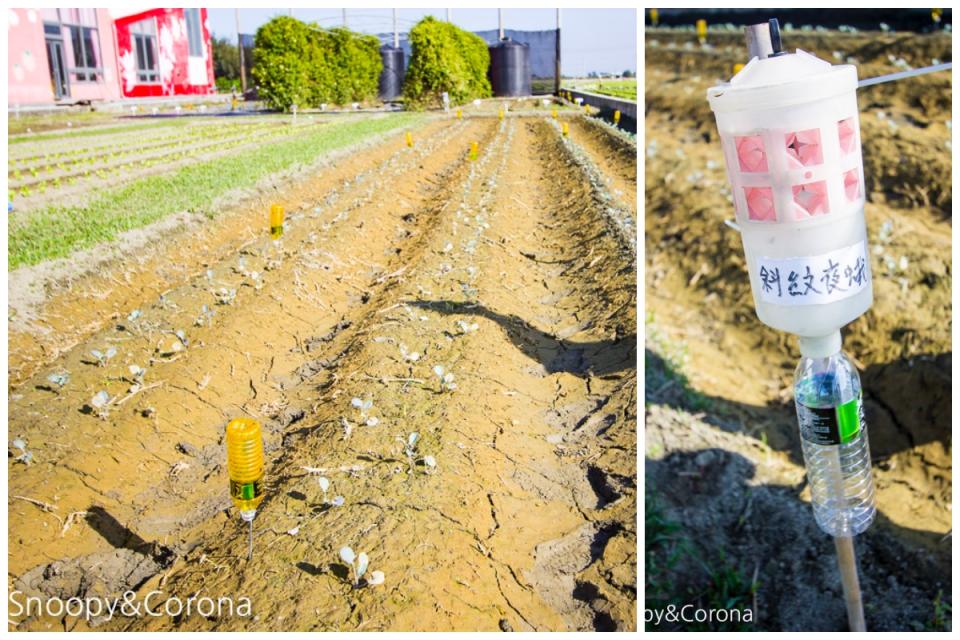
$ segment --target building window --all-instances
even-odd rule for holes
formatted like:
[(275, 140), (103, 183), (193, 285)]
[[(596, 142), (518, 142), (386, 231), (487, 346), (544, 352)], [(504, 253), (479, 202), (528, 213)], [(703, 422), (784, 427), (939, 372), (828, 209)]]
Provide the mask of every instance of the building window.
[(136, 59), (137, 77), (139, 82), (146, 83), (160, 83), (156, 44), (156, 25), (154, 19), (147, 19), (132, 24), (130, 28)]
[(203, 57), (204, 53), (203, 48), (203, 43), (199, 9), (194, 8), (192, 9), (184, 9), (185, 18), (187, 30), (189, 47), (189, 56), (198, 57)]
[(68, 70), (74, 80), (94, 82), (102, 81), (103, 71), (100, 54), (96, 9), (43, 9), (45, 35), (55, 37), (62, 33), (68, 41), (73, 64)]
[(70, 69), (77, 81), (97, 81), (102, 73), (99, 63), (97, 30), (93, 28), (69, 25), (69, 29), (74, 59), (74, 67)]

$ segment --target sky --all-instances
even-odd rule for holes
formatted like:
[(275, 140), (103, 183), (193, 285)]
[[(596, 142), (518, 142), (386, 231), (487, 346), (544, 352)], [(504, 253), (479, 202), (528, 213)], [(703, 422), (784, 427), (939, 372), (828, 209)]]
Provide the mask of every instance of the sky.
[[(563, 73), (567, 75), (584, 75), (590, 71), (621, 72), (626, 69), (636, 70), (637, 48), (637, 17), (634, 9), (563, 9), (561, 15), (561, 56)], [(504, 9), (504, 28), (521, 30), (556, 29), (556, 9)], [(347, 25), (350, 29), (367, 33), (387, 33), (393, 31), (392, 9), (358, 9), (347, 9)], [(498, 25), (497, 9), (458, 9), (451, 9), (452, 22), (469, 31), (496, 29)], [(207, 10), (210, 28), (216, 37), (236, 38), (235, 9), (211, 9)], [(243, 33), (255, 33), (256, 29), (275, 15), (288, 14), (289, 9), (266, 9), (240, 8), (240, 28)], [(298, 19), (326, 26), (341, 26), (343, 12), (339, 9), (318, 9), (294, 8), (293, 15)], [(440, 19), (446, 19), (446, 9), (398, 9), (398, 30), (405, 32), (424, 16), (430, 14)]]

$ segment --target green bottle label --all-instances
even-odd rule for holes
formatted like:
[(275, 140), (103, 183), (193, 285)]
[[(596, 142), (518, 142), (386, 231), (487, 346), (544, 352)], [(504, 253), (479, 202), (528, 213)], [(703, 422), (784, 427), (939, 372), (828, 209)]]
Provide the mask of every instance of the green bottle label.
[(862, 396), (856, 398), (836, 407), (826, 408), (819, 408), (811, 407), (798, 403), (797, 408), (801, 434), (804, 440), (819, 445), (834, 445), (845, 444), (854, 440), (859, 436), (864, 419), (862, 401)]
[(836, 411), (839, 428), (840, 443), (846, 443), (852, 441), (859, 435), (863, 418), (863, 409), (860, 396), (837, 407)]
[(230, 483), (230, 493), (231, 497), (242, 500), (251, 500), (256, 498), (263, 494), (262, 478), (250, 483), (241, 483), (231, 480)]

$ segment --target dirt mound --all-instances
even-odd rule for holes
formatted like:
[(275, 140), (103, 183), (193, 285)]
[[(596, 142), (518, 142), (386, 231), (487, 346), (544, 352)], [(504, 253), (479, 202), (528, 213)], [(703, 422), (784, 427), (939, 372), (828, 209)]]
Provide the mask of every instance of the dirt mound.
[[(747, 604), (756, 613), (752, 627), (790, 631), (834, 631), (846, 627), (846, 614), (832, 539), (817, 528), (811, 512), (802, 466), (778, 461), (764, 445), (742, 435), (725, 433), (683, 411), (652, 404), (646, 415), (647, 449), (656, 448), (658, 454), (645, 458), (645, 480), (660, 496), (669, 517), (683, 523), (683, 541), (712, 565), (728, 563), (755, 581), (755, 598)], [(922, 630), (936, 617), (935, 602), (939, 594), (951, 593), (949, 542), (943, 536), (899, 527), (878, 514), (879, 522), (855, 540), (867, 623), (870, 631)], [(717, 578), (705, 572), (704, 565), (690, 559), (676, 568), (677, 590), (702, 590), (704, 583)], [(914, 543), (919, 536), (926, 544)]]

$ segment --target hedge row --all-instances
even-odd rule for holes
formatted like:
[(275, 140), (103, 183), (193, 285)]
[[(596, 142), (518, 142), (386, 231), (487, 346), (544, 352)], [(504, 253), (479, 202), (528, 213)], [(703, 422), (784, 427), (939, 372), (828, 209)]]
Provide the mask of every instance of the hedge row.
[(318, 106), (324, 103), (343, 104), (373, 99), (377, 96), (379, 76), (382, 66), (379, 50), (379, 39), (374, 36), (358, 34), (343, 28), (324, 29), (313, 25), (309, 25), (289, 16), (277, 16), (259, 28), (255, 36), (253, 76), (259, 87), (259, 95), (270, 107), (286, 111), (294, 104), (301, 108)]
[(405, 103), (410, 108), (434, 107), (441, 105), (443, 92), (447, 92), (452, 103), (457, 104), (491, 95), (491, 88), (487, 73), (490, 62), (488, 47), (485, 41), (475, 34), (462, 30), (450, 23), (428, 16), (415, 25), (409, 34), (412, 51), (410, 63), (406, 73), (403, 89)]
[[(379, 76), (382, 68), (379, 38), (355, 33), (343, 28), (324, 29), (287, 16), (278, 16), (261, 26), (255, 35), (253, 76), (259, 87), (259, 95), (272, 108), (288, 111), (294, 103), (300, 107), (316, 107), (324, 103), (343, 104), (373, 99), (377, 96)], [(487, 73), (490, 61), (487, 45), (481, 37), (429, 16), (420, 21), (409, 33), (412, 52), (403, 87), (404, 100), (409, 109), (441, 106), (443, 92), (448, 93), (451, 103), (458, 104), (492, 95)]]

